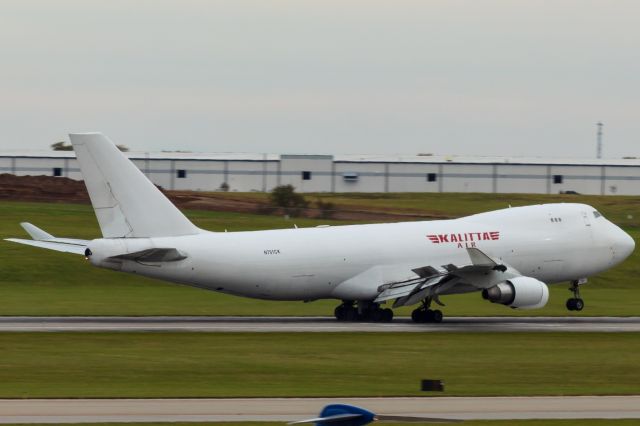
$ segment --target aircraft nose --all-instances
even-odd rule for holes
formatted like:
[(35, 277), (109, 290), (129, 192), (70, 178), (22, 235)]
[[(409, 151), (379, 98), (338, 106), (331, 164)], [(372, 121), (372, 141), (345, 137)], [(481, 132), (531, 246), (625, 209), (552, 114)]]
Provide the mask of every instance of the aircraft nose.
[(614, 238), (614, 242), (613, 246), (616, 260), (622, 261), (628, 257), (634, 251), (635, 247), (635, 242), (633, 238), (628, 234), (618, 227)]

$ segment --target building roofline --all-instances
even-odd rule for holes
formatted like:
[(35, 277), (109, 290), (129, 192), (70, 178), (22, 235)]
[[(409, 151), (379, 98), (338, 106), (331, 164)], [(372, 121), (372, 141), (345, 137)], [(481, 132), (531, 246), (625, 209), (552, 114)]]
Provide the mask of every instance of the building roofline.
[[(280, 160), (305, 159), (332, 160), (339, 164), (364, 164), (368, 163), (387, 164), (431, 164), (436, 165), (457, 164), (480, 165), (510, 165), (519, 166), (523, 165), (560, 166), (640, 166), (640, 158), (612, 158), (604, 159), (582, 158), (555, 158), (533, 157), (461, 156), (423, 155), (384, 155), (366, 154), (362, 155), (352, 154), (331, 155), (299, 154), (241, 153), (203, 153), (181, 152), (126, 152), (125, 155), (132, 160), (145, 160), (149, 159), (171, 161), (261, 161), (276, 162)], [(24, 150), (22, 151), (0, 151), (0, 158), (35, 158), (64, 159), (75, 158), (75, 153), (71, 151), (32, 151)]]

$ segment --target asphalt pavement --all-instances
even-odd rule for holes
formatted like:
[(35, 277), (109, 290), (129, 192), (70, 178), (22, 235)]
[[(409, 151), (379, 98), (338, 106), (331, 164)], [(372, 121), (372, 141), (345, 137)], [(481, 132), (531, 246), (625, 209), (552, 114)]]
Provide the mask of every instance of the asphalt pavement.
[(630, 396), (572, 396), (550, 397), (432, 397), (380, 398), (307, 398), (159, 399), (60, 399), (0, 400), (0, 423), (152, 422), (205, 421), (280, 421), (284, 422), (315, 417), (323, 406), (330, 403), (346, 403), (364, 407), (378, 414), (416, 416), (454, 420), (487, 419), (605, 419), (640, 418), (640, 395)]
[(396, 318), (390, 323), (350, 322), (339, 322), (331, 317), (223, 317), (207, 316), (179, 317), (173, 316), (131, 317), (0, 317), (0, 332), (9, 332), (124, 331), (244, 332), (488, 332), (640, 332), (640, 317), (446, 317), (441, 324), (415, 324), (408, 318)]

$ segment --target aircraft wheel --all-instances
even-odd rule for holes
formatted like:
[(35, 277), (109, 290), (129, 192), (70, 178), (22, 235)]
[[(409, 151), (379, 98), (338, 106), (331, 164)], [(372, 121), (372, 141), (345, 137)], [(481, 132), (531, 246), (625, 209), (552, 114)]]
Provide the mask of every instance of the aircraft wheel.
[(417, 323), (424, 322), (424, 314), (423, 316), (424, 310), (420, 308), (417, 308), (412, 311), (411, 317), (413, 321)]
[(584, 302), (583, 299), (579, 298), (576, 298), (574, 304), (574, 308), (576, 311), (580, 311), (583, 310), (584, 306)]
[(371, 321), (375, 322), (379, 322), (383, 321), (383, 310), (378, 308), (371, 311), (370, 316)]
[(566, 300), (566, 306), (567, 310), (571, 311), (574, 310), (573, 306), (573, 302), (575, 300), (571, 298)]
[(336, 307), (334, 311), (335, 318), (339, 321), (344, 321), (345, 313), (345, 309), (344, 305), (340, 305)]
[(424, 317), (423, 322), (434, 322), (434, 311), (430, 309), (424, 310), (423, 319)]
[(393, 319), (394, 314), (392, 309), (388, 308), (382, 310), (382, 321), (385, 322), (391, 322)]
[(353, 307), (345, 307), (344, 321), (353, 322), (358, 320), (358, 314), (357, 310)]
[(443, 313), (439, 310), (433, 310), (431, 315), (433, 323), (441, 323), (443, 319)]

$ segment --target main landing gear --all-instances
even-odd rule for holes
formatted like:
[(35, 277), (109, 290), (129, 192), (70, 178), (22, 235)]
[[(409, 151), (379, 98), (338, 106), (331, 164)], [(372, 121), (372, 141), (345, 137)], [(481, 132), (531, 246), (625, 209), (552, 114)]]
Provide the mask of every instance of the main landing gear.
[(584, 302), (580, 295), (579, 286), (586, 283), (586, 280), (577, 280), (571, 282), (571, 287), (568, 289), (573, 293), (574, 297), (567, 299), (566, 306), (569, 311), (579, 311), (583, 310), (584, 306)]
[(334, 313), (335, 317), (339, 321), (351, 322), (356, 321), (387, 322), (391, 322), (393, 318), (393, 311), (388, 308), (381, 308), (379, 304), (367, 302), (358, 302), (356, 307), (353, 301), (343, 301), (342, 304), (335, 308)]
[(433, 299), (431, 297), (427, 297), (423, 302), (422, 306), (412, 311), (411, 317), (414, 322), (421, 323), (441, 323), (443, 319), (443, 312), (437, 309), (435, 310), (430, 309), (430, 306)]

